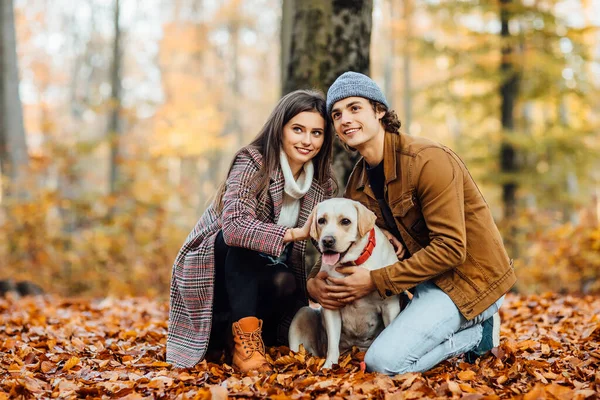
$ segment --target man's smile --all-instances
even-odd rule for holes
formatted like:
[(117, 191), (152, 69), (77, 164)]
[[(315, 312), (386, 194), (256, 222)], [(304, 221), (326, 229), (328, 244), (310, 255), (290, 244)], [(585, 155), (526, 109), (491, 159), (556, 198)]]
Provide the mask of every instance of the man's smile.
[(344, 130), (343, 129), (343, 133), (346, 135), (350, 135), (358, 131), (361, 128), (349, 128)]

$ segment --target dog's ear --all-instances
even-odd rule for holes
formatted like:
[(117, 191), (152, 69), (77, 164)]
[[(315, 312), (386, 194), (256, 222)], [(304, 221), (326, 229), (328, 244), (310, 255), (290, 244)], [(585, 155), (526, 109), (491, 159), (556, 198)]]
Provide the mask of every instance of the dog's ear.
[(360, 237), (364, 236), (375, 226), (376, 216), (375, 214), (359, 202), (355, 201), (354, 205), (357, 211), (358, 217), (358, 232)]
[(309, 217), (308, 216), (308, 221), (311, 221), (310, 230), (310, 235), (313, 239), (318, 240), (317, 218), (317, 211), (318, 205), (316, 205), (313, 209)]

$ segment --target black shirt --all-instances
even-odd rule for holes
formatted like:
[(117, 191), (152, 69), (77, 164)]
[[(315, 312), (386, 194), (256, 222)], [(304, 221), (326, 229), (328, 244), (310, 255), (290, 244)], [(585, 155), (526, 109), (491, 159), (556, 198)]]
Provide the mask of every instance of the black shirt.
[(383, 168), (384, 164), (382, 160), (377, 166), (373, 167), (368, 166), (368, 163), (366, 169), (368, 177), (369, 182), (372, 190), (377, 200), (385, 199), (384, 192), (384, 187), (385, 177)]
[(384, 163), (383, 161), (374, 167), (367, 166), (366, 170), (370, 186), (379, 204), (384, 220), (386, 224), (385, 228), (390, 232), (406, 247), (398, 229), (396, 225), (394, 217), (385, 197), (384, 185), (385, 185)]

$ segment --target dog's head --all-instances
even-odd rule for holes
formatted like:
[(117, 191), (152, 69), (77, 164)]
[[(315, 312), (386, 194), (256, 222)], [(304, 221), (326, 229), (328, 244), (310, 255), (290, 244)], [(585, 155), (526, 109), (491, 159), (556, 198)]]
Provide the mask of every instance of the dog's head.
[(334, 198), (322, 202), (318, 204), (313, 212), (310, 233), (311, 237), (316, 240), (323, 256), (322, 260), (324, 264), (330, 265), (334, 265), (343, 257), (353, 244), (368, 234), (369, 231), (375, 226), (376, 215), (360, 203), (349, 199), (341, 198)]

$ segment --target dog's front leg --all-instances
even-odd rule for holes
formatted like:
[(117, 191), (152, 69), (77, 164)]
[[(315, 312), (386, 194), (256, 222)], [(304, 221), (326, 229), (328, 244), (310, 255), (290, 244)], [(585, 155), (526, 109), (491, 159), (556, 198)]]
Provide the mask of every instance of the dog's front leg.
[(382, 317), (385, 328), (397, 317), (401, 310), (400, 307), (400, 300), (397, 296), (393, 296), (386, 299), (383, 305), (382, 310)]
[(323, 308), (322, 312), (325, 328), (327, 335), (327, 358), (322, 368), (331, 368), (334, 363), (338, 363), (339, 359), (339, 348), (342, 324), (340, 310), (329, 310)]

